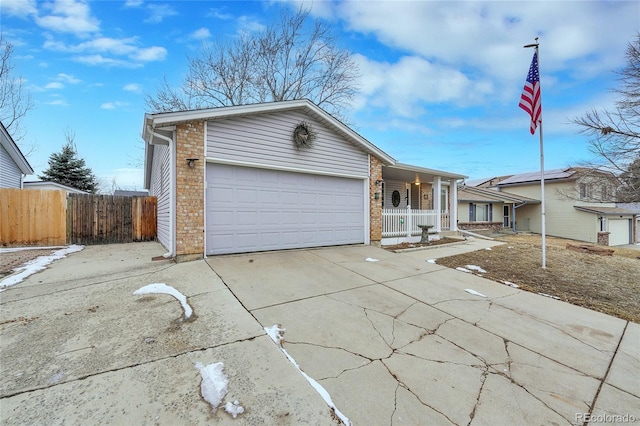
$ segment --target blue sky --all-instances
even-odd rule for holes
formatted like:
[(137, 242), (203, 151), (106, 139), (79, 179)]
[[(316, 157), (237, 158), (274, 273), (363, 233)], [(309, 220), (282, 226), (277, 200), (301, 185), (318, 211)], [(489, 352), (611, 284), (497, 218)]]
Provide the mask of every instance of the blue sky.
[[(360, 91), (347, 115), (354, 129), (400, 162), (468, 175), (471, 179), (539, 170), (539, 138), (529, 134), (529, 116), (517, 106), (533, 52), (522, 47), (539, 36), (545, 156), (545, 169), (561, 168), (591, 159), (586, 140), (569, 121), (593, 108), (611, 108), (617, 96), (610, 90), (617, 86), (614, 72), (625, 65), (624, 50), (640, 29), (640, 3), (633, 1), (466, 1), (318, 1), (305, 3), (313, 16), (332, 24), (341, 46), (353, 52), (361, 72)], [(154, 94), (163, 77), (178, 86), (188, 67), (187, 57), (196, 54), (202, 43), (233, 38), (244, 32), (258, 31), (274, 20), (282, 7), (298, 8), (298, 2), (146, 1), (1, 0), (0, 21), (3, 38), (14, 45), (15, 76), (21, 76), (36, 106), (22, 122), (27, 132), (21, 146), (26, 151), (36, 148), (27, 158), (38, 174), (45, 169), (51, 152), (60, 152), (67, 131), (73, 133), (79, 153), (108, 192), (114, 186), (124, 189), (142, 189), (142, 168), (135, 163), (142, 158), (141, 128), (145, 110), (144, 93)]]

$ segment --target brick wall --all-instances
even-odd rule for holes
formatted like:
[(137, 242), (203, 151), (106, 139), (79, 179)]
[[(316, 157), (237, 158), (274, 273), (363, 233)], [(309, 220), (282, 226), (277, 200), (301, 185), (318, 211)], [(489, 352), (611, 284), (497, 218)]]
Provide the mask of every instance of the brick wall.
[(600, 245), (605, 246), (609, 246), (609, 238), (610, 232), (598, 232), (597, 235), (597, 244)]
[[(176, 262), (202, 259), (204, 254), (204, 170), (205, 166), (204, 149), (204, 122), (196, 121), (177, 125), (176, 131)], [(188, 167), (187, 158), (198, 158), (193, 168)]]
[[(376, 157), (370, 155), (370, 186), (369, 191), (370, 213), (370, 244), (379, 246), (382, 238), (382, 188), (381, 184), (376, 185), (376, 181), (382, 180), (382, 162)], [(375, 198), (375, 193), (379, 193), (379, 199)]]

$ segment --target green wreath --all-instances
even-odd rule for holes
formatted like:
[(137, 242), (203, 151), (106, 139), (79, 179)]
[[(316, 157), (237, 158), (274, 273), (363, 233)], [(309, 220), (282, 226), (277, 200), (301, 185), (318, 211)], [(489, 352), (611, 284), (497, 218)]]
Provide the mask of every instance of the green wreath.
[(293, 139), (294, 145), (298, 150), (303, 149), (307, 149), (311, 148), (316, 136), (310, 123), (303, 121), (298, 124), (295, 128), (293, 132)]

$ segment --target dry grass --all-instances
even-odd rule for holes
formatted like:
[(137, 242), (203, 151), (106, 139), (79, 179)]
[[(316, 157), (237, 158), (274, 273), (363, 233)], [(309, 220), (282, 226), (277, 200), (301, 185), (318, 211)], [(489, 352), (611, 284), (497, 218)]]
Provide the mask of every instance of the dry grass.
[(555, 296), (564, 301), (631, 321), (640, 323), (640, 250), (616, 248), (613, 256), (600, 256), (593, 254), (578, 253), (566, 249), (566, 244), (574, 241), (551, 237), (547, 237), (546, 242), (547, 269), (541, 269), (541, 235), (503, 235), (496, 239), (507, 243), (489, 250), (484, 250), (438, 259), (437, 264), (453, 268), (476, 264), (488, 272), (481, 275), (497, 282), (507, 281), (517, 284), (523, 290)]

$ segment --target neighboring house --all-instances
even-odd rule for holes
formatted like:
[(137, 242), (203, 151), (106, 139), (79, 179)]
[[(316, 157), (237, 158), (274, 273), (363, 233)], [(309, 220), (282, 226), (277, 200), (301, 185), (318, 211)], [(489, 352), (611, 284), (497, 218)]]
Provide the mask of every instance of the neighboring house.
[(289, 101), (178, 112), (145, 114), (143, 126), (145, 145), (145, 187), (158, 201), (158, 239), (177, 261), (199, 259), (206, 255), (349, 244), (381, 244), (383, 230), (383, 203), (400, 209), (408, 203), (431, 203), (440, 229), (444, 211), (455, 228), (457, 214), (456, 183), (465, 176), (395, 163), (394, 159), (357, 133), (308, 100)]
[(464, 230), (481, 230), (488, 229), (497, 232), (505, 228), (510, 228), (515, 231), (518, 213), (518, 209), (526, 205), (536, 204), (540, 204), (539, 200), (484, 187), (476, 187), (463, 185), (458, 188), (458, 228)]
[[(633, 229), (638, 215), (632, 210), (618, 207), (611, 201), (614, 197), (615, 183), (610, 174), (579, 168), (568, 168), (545, 171), (545, 192), (546, 234), (559, 237), (613, 246), (629, 244), (636, 241)], [(495, 187), (499, 191), (539, 200), (541, 199), (540, 172), (514, 175), (498, 182)], [(516, 229), (520, 231), (529, 231), (541, 233), (541, 204), (529, 203), (517, 209)]]
[(91, 193), (84, 191), (65, 185), (54, 182), (48, 181), (29, 181), (24, 183), (24, 189), (54, 190), (64, 190), (66, 193), (89, 194)]
[(139, 197), (145, 197), (149, 195), (147, 191), (140, 191), (120, 190), (115, 190), (113, 194), (115, 196)]
[(0, 121), (0, 188), (23, 188), (23, 180), (26, 175), (33, 174), (34, 171), (21, 151), (3, 124)]

